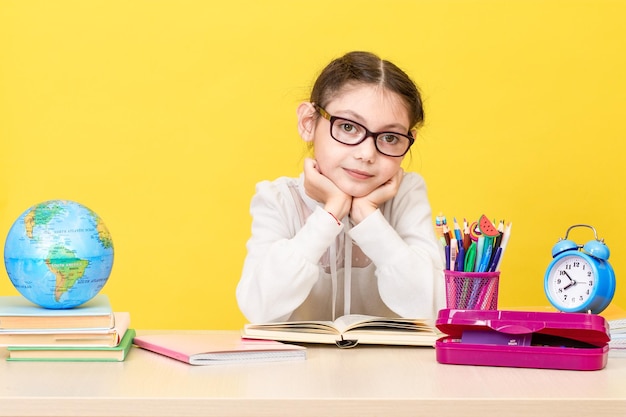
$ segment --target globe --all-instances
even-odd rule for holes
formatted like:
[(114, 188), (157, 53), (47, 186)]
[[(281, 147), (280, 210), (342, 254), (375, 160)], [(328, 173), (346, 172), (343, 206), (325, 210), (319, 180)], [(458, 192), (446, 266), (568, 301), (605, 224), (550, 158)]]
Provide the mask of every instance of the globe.
[(42, 307), (52, 309), (67, 309), (81, 305), (96, 296), (107, 282), (113, 265), (114, 251), (110, 233), (101, 218), (92, 210), (76, 202), (64, 200), (51, 200), (32, 206), (17, 218), (8, 232), (4, 249), (4, 260), (7, 273), (14, 287), (28, 300)]

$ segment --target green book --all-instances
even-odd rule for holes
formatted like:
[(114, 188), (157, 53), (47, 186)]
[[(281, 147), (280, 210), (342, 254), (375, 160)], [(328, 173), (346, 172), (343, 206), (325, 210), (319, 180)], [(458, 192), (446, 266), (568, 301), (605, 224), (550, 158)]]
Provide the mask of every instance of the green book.
[(9, 354), (6, 361), (45, 361), (49, 362), (53, 361), (64, 362), (119, 362), (124, 361), (131, 347), (136, 333), (134, 329), (128, 329), (118, 345), (114, 347), (87, 347), (81, 346), (71, 347), (49, 347), (27, 346), (11, 346), (7, 347)]

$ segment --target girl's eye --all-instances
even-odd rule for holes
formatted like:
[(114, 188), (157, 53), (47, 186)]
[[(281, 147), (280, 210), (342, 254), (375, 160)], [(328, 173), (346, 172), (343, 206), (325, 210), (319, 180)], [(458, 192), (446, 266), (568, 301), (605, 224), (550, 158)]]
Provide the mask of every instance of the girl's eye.
[(342, 122), (340, 126), (341, 130), (347, 133), (355, 133), (358, 129), (356, 128), (358, 127), (353, 124), (348, 122)]
[(391, 144), (389, 145), (397, 144), (400, 140), (398, 136), (391, 134), (384, 134), (380, 135), (378, 139), (387, 144)]

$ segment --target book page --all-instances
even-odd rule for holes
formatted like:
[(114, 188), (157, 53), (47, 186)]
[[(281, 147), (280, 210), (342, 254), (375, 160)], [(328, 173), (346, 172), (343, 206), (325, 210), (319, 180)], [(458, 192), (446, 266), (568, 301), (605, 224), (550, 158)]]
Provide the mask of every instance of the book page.
[(332, 322), (328, 321), (294, 321), (290, 322), (280, 322), (274, 323), (250, 324), (244, 325), (248, 329), (260, 329), (266, 331), (275, 331), (288, 332), (307, 333), (330, 334), (337, 334), (339, 333)]
[(374, 331), (409, 331), (413, 332), (418, 331), (433, 331), (432, 327), (427, 321), (405, 318), (392, 318), (353, 314), (340, 317), (334, 322), (336, 328), (342, 333), (356, 329)]
[(382, 318), (367, 315), (355, 314), (350, 314), (337, 318), (333, 323), (335, 327), (339, 333), (343, 333), (348, 330), (352, 328), (358, 327), (366, 323), (370, 323)]

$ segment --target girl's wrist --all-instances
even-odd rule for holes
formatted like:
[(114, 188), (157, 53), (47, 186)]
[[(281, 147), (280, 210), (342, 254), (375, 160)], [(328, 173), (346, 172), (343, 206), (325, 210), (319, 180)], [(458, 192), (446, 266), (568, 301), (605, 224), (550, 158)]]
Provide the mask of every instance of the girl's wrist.
[(376, 206), (368, 204), (353, 204), (350, 211), (350, 217), (355, 224), (359, 223), (371, 214), (377, 210)]
[(333, 217), (340, 220), (342, 219), (349, 213), (351, 200), (340, 201), (334, 200), (336, 201), (329, 201), (324, 205), (324, 209), (328, 212), (332, 214)]

